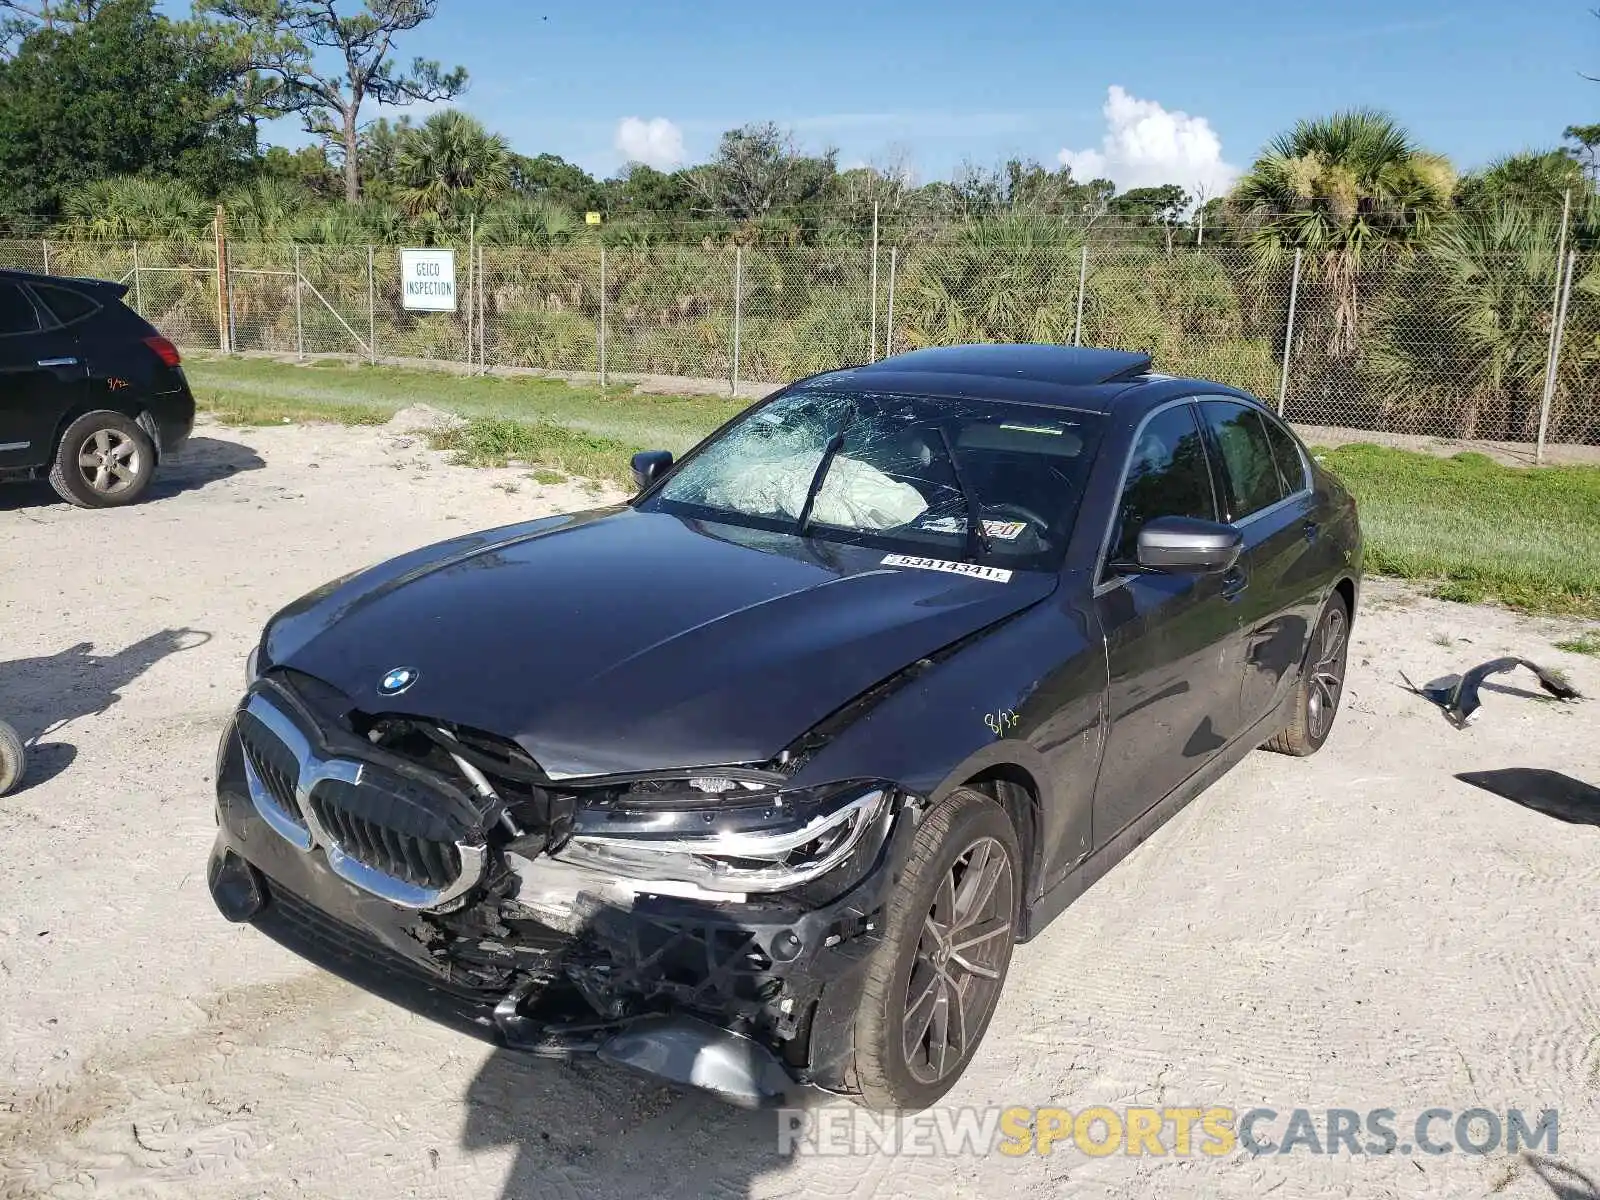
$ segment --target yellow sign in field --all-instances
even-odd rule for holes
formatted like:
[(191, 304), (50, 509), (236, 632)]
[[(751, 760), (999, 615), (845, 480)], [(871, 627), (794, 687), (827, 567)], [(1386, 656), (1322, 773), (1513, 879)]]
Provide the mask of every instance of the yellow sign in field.
[(590, 211), (585, 214), (585, 220), (588, 225), (597, 226), (601, 224), (602, 220), (601, 213), (594, 211)]

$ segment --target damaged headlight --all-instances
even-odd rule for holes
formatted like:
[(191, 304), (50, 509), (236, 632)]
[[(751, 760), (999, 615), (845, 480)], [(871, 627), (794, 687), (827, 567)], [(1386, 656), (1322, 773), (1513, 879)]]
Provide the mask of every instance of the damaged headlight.
[(857, 785), (814, 794), (772, 793), (762, 797), (700, 795), (699, 801), (688, 803), (678, 794), (655, 803), (642, 800), (579, 810), (572, 835), (557, 857), (634, 880), (678, 882), (716, 893), (776, 893), (805, 885), (854, 860), (875, 854), (886, 830), (891, 791), (880, 785)]

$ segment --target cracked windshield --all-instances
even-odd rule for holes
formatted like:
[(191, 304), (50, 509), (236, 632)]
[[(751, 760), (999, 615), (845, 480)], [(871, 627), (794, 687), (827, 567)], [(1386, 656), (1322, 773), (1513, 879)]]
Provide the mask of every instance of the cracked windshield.
[(1062, 409), (893, 394), (842, 394), (794, 391), (758, 409), (682, 465), (645, 507), (687, 516), (972, 562), (1000, 561), (1019, 569), (1055, 569), (1076, 515), (1096, 427), (1094, 415)]

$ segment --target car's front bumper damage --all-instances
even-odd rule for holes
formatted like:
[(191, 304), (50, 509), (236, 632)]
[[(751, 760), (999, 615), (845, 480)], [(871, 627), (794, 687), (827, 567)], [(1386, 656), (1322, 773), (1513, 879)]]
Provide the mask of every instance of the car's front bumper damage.
[[(261, 755), (261, 731), (244, 708), (229, 725), (218, 756), (218, 833), (207, 876), (218, 907), (230, 920), (251, 922), (274, 939), (364, 988), (437, 1020), (515, 1050), (554, 1057), (588, 1053), (745, 1104), (775, 1103), (797, 1085), (842, 1086), (865, 958), (878, 943), (888, 884), (907, 846), (911, 821), (885, 810), (882, 834), (863, 846), (864, 860), (847, 868), (847, 887), (831, 895), (826, 880), (779, 895), (727, 895), (627, 877), (591, 863), (568, 862), (546, 831), (531, 830), (526, 809), (515, 819), (462, 790), (438, 802), (454, 821), (433, 826), (431, 812), (376, 810), (359, 789), (383, 785), (422, 799), (426, 771), (407, 777), (391, 756), (370, 752), (304, 705), (293, 712), (310, 745)], [(403, 891), (379, 895), (351, 858), (381, 859), (386, 850), (419, 887), (446, 882), (429, 874), (483, 854), (467, 890)], [(275, 772), (282, 805), (262, 786)]]

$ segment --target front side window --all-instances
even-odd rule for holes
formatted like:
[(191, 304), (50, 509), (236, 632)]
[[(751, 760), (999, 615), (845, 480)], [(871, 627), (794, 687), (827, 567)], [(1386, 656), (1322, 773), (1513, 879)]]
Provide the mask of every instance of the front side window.
[(996, 562), (1017, 569), (1056, 569), (1063, 555), (1099, 431), (1098, 416), (1071, 410), (984, 401), (876, 393), (843, 393), (800, 388), (758, 407), (687, 459), (658, 491), (640, 503), (642, 509), (961, 561)]
[(1238, 522), (1276, 503), (1286, 495), (1262, 417), (1254, 408), (1236, 402), (1206, 400), (1201, 407), (1204, 421), (1209, 426), (1223, 463), (1230, 521)]
[(1109, 562), (1124, 563), (1137, 561), (1137, 535), (1146, 522), (1160, 516), (1178, 516), (1216, 520), (1216, 509), (1204, 444), (1191, 404), (1185, 403), (1156, 414), (1144, 425), (1133, 448), (1116, 515)]

